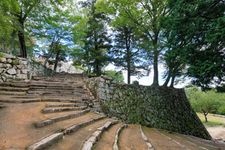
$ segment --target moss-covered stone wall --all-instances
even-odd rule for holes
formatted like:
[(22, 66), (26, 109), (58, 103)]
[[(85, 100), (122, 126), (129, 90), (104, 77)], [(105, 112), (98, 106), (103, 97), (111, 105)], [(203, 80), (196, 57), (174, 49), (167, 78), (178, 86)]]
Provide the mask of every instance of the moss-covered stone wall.
[(146, 126), (151, 127), (168, 130), (169, 131), (195, 136), (206, 139), (211, 139), (209, 134), (191, 107), (183, 89), (177, 89), (165, 87), (156, 87), (136, 85), (125, 85), (115, 84), (109, 79), (102, 77), (98, 78), (93, 78), (87, 79), (87, 86), (92, 92), (96, 98), (100, 101), (101, 105), (103, 111), (109, 115), (114, 116), (128, 123), (139, 123)]

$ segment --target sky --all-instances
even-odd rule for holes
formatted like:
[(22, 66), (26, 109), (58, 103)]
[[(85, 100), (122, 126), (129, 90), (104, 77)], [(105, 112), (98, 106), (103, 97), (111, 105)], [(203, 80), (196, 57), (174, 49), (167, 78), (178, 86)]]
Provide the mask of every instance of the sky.
[[(134, 81), (138, 81), (140, 85), (143, 85), (148, 86), (152, 84), (153, 82), (153, 72), (154, 74), (153, 70), (149, 75), (150, 76), (146, 76), (139, 79), (137, 76), (132, 76), (131, 79), (131, 84)], [(164, 69), (165, 70), (162, 64), (160, 64), (159, 67), (159, 83), (161, 86), (164, 82), (164, 79), (162, 78), (163, 74)], [(183, 88), (190, 83), (190, 80), (186, 80), (182, 83), (180, 82), (176, 85), (174, 86), (177, 88)], [(110, 64), (104, 69), (107, 70), (114, 70), (118, 71), (121, 69), (119, 69), (112, 64)], [(122, 70), (124, 78), (124, 82), (127, 83), (127, 71), (124, 70), (123, 72)]]

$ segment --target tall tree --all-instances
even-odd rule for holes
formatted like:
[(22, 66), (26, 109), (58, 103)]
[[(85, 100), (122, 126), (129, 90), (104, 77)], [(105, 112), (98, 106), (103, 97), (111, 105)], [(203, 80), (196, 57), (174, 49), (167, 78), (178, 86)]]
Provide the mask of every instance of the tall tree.
[(122, 16), (130, 23), (135, 24), (136, 27), (138, 27), (140, 38), (145, 40), (141, 40), (145, 42), (145, 48), (146, 48), (148, 52), (152, 53), (152, 57), (148, 59), (153, 62), (153, 69), (154, 73), (153, 80), (153, 85), (158, 86), (159, 84), (159, 76), (158, 65), (161, 57), (160, 56), (164, 50), (165, 48), (163, 36), (163, 34), (162, 34), (164, 30), (162, 26), (162, 22), (163, 20), (162, 18), (168, 15), (170, 11), (168, 7), (167, 8), (168, 2), (167, 0), (160, 1), (158, 0), (136, 0), (132, 1), (122, 0), (109, 0), (105, 1), (105, 6), (109, 5), (108, 6), (110, 11), (111, 11), (118, 16)]
[(82, 58), (83, 63), (87, 65), (88, 71), (98, 76), (102, 74), (102, 69), (108, 62), (108, 55), (107, 55), (110, 48), (110, 40), (107, 31), (107, 27), (106, 25), (107, 19), (104, 13), (100, 13), (96, 11), (96, 5), (95, 7), (96, 1), (94, 0), (83, 3), (83, 7), (84, 5), (87, 11), (88, 9), (87, 15), (88, 17), (85, 16), (80, 18), (80, 23), (82, 23), (75, 26), (75, 30), (80, 27), (78, 25), (82, 25), (83, 19), (85, 20), (86, 24), (86, 30), (85, 30), (81, 33), (76, 34), (76, 30), (75, 33), (75, 39), (76, 41), (76, 36), (80, 36), (81, 40), (83, 44), (79, 50)]
[(144, 58), (146, 57), (146, 54), (144, 50), (140, 48), (138, 44), (138, 40), (136, 39), (134, 31), (132, 27), (126, 26), (123, 26), (119, 27), (115, 27), (114, 32), (114, 43), (112, 48), (110, 52), (112, 60), (116, 66), (121, 67), (126, 70), (127, 70), (127, 83), (130, 84), (131, 82), (131, 75), (137, 75), (139, 72), (140, 74), (140, 69), (145, 69), (146, 71), (148, 67), (149, 67)]
[(55, 65), (54, 69), (56, 70), (57, 66), (59, 60), (66, 60), (66, 57), (69, 56), (69, 55), (71, 48), (74, 44), (72, 41), (72, 36), (71, 23), (69, 20), (69, 16), (67, 11), (63, 11), (59, 10), (58, 11), (54, 11), (54, 13), (49, 16), (46, 16), (42, 23), (35, 26), (35, 31), (34, 29), (31, 31), (33, 35), (35, 35), (36, 39), (38, 43), (42, 43), (41, 46), (36, 49), (41, 49), (41, 51), (37, 51), (37, 53), (36, 54), (41, 56), (45, 58), (45, 60), (44, 65), (47, 66), (47, 64), (50, 58), (55, 60)]
[[(14, 29), (11, 31), (11, 35), (14, 39), (16, 34), (17, 34), (19, 46), (20, 48), (20, 53), (21, 57), (27, 57), (27, 47), (26, 42), (30, 39), (26, 39), (27, 26), (29, 25), (38, 23), (39, 22), (35, 22), (34, 18), (39, 17), (42, 15), (43, 20), (44, 18), (43, 12), (46, 11), (48, 12), (44, 14), (50, 15), (48, 14), (50, 14), (47, 8), (54, 7), (56, 7), (56, 4), (58, 4), (62, 2), (62, 0), (53, 1), (51, 0), (46, 1), (40, 0), (27, 0), (5, 1), (5, 0), (0, 3), (0, 7), (3, 12), (3, 14), (6, 14), (6, 21), (4, 22), (9, 22), (11, 27)], [(42, 8), (41, 11), (40, 10), (39, 12), (40, 8)]]
[(182, 43), (184, 40), (182, 56), (186, 63), (188, 67), (188, 75), (193, 78), (193, 83), (204, 88), (208, 88), (210, 84), (220, 85), (222, 80), (224, 82), (225, 71), (224, 67), (225, 63), (224, 55), (225, 56), (224, 50), (225, 44), (224, 40), (225, 36), (224, 37), (225, 29), (224, 31), (225, 15), (225, 4), (224, 0), (196, 0), (191, 3), (186, 0), (176, 1), (178, 0), (170, 0), (170, 7), (174, 9), (170, 17), (171, 17), (170, 28), (172, 27), (172, 31), (176, 38), (177, 43)]

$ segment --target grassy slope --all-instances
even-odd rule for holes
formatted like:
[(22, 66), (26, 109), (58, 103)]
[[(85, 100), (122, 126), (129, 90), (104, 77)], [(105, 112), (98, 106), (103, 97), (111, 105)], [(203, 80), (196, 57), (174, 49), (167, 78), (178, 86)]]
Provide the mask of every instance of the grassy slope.
[(221, 117), (214, 116), (211, 114), (208, 115), (208, 121), (206, 124), (204, 117), (204, 115), (200, 113), (197, 113), (197, 114), (201, 120), (204, 124), (204, 125), (209, 126), (224, 126), (225, 128), (225, 118)]

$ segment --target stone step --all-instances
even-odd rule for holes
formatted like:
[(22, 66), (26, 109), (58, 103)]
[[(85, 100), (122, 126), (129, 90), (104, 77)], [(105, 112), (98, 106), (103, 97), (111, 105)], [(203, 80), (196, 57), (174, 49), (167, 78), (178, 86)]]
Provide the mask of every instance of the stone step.
[(92, 134), (85, 142), (82, 147), (82, 150), (92, 150), (95, 143), (97, 143), (97, 142), (100, 138), (103, 133), (103, 131), (104, 133), (106, 129), (107, 130), (113, 125), (117, 123), (119, 121), (107, 121), (104, 125), (98, 128), (97, 129), (93, 134), (92, 132)]
[(192, 150), (205, 150), (209, 149), (205, 147), (206, 146), (202, 147), (201, 144), (197, 144), (196, 141), (193, 142), (187, 139), (182, 137), (181, 135), (174, 133), (170, 133), (166, 131), (160, 130), (161, 134), (162, 134), (166, 137), (170, 138), (170, 139), (175, 141), (181, 144), (186, 146), (187, 147)]
[(3, 87), (16, 87), (27, 88), (28, 87), (28, 83), (22, 82), (2, 82), (4, 83), (0, 83), (0, 86)]
[(5, 103), (34, 103), (41, 102), (41, 99), (37, 98), (33, 99), (18, 99), (14, 98), (16, 99), (12, 98), (8, 99), (7, 96), (9, 95), (4, 96), (6, 97), (0, 99), (0, 102)]
[(67, 129), (65, 128), (70, 127), (76, 124), (79, 124), (99, 117), (100, 115), (91, 112), (81, 116), (80, 117), (62, 121), (54, 123), (54, 125), (44, 127), (44, 128), (39, 129), (35, 129), (33, 125), (33, 123), (47, 118), (45, 114), (40, 113), (40, 111), (45, 105), (45, 103), (29, 103), (27, 104), (13, 104), (7, 105), (7, 107), (1, 110), (1, 116), (0, 114), (1, 119), (0, 124), (1, 129), (0, 130), (0, 137), (4, 137), (3, 140), (0, 140), (0, 149), (6, 150), (11, 149), (21, 149), (21, 150), (26, 148), (26, 146), (30, 145), (39, 139), (42, 139), (42, 137), (46, 137), (46, 135), (50, 135), (52, 133), (56, 133), (56, 131), (62, 131), (62, 129)]
[(84, 106), (84, 104), (80, 103), (62, 103), (60, 104), (46, 104), (46, 107), (75, 107)]
[(20, 91), (0, 91), (0, 95), (26, 95), (26, 92), (22, 91), (24, 92)]
[(143, 131), (141, 124), (139, 129), (140, 129), (141, 136), (142, 138), (145, 142), (147, 146), (147, 149), (150, 150), (155, 150), (155, 149), (152, 144), (147, 137)]
[(32, 86), (28, 89), (33, 90), (37, 90), (35, 91), (41, 90), (39, 91), (43, 90), (47, 90), (45, 89), (50, 90), (66, 90), (71, 91), (69, 90), (74, 90), (74, 87), (59, 87), (61, 86), (57, 87), (46, 87), (48, 86), (42, 87), (38, 87), (40, 86), (32, 87)]
[(183, 145), (183, 144), (175, 140), (171, 140), (173, 139), (167, 137), (162, 134), (157, 130), (152, 128), (142, 127), (143, 131), (150, 142), (151, 142), (152, 146), (156, 149), (168, 149), (168, 147), (173, 147), (174, 150), (185, 149), (189, 149), (187, 145)]
[(55, 142), (59, 142), (58, 141), (63, 139), (63, 136), (74, 133), (75, 132), (84, 127), (94, 123), (95, 122), (96, 122), (106, 117), (100, 116), (102, 117), (98, 117), (81, 123), (73, 125), (67, 128), (63, 129), (59, 132), (54, 133), (47, 136), (43, 138), (42, 138), (33, 144), (27, 147), (27, 150), (39, 150), (49, 147), (49, 146), (57, 143)]
[(82, 106), (82, 104), (85, 106), (87, 106), (84, 101), (83, 101), (80, 99), (68, 98), (68, 100), (65, 96), (65, 99), (63, 98), (64, 96), (61, 98), (60, 97), (56, 98), (48, 97), (50, 98), (46, 97), (30, 95), (19, 95), (21, 96), (16, 95), (14, 98), (13, 95), (0, 95), (0, 102), (7, 103), (28, 103), (45, 102), (56, 102), (61, 103), (59, 102), (64, 103), (75, 103), (80, 105), (78, 106)]
[(119, 148), (124, 147), (122, 148), (133, 149), (144, 150), (148, 149), (148, 148), (145, 142), (142, 138), (139, 128), (139, 126), (137, 125), (128, 125), (128, 127), (124, 129), (121, 133), (119, 137)]
[(35, 127), (38, 128), (39, 128), (53, 124), (57, 122), (66, 120), (79, 117), (91, 111), (88, 109), (86, 110), (85, 110), (78, 112), (70, 114), (68, 114), (64, 115), (51, 118), (49, 118), (45, 120), (35, 123), (34, 124)]
[(112, 150), (113, 145), (115, 137), (116, 137), (117, 130), (122, 126), (124, 126), (120, 123), (113, 125), (112, 127), (104, 132), (101, 137), (99, 141), (98, 139), (98, 142), (94, 145), (93, 149), (99, 150), (97, 149), (106, 150)]
[(73, 134), (69, 134), (69, 135), (64, 137), (63, 140), (62, 140), (56, 144), (55, 144), (50, 147), (49, 146), (49, 150), (51, 149), (52, 150), (69, 150), (71, 149), (78, 150), (82, 148), (83, 144), (86, 140), (87, 139), (91, 136), (93, 132), (97, 130), (97, 128), (101, 127), (102, 126), (108, 121), (111, 119), (104, 118), (99, 121), (91, 123), (87, 126), (84, 127), (79, 130), (75, 130), (77, 131)]
[(69, 88), (72, 86), (69, 84), (63, 84), (60, 82), (56, 83), (30, 83), (29, 86), (30, 87), (34, 88), (39, 87), (44, 87), (42, 88), (46, 87), (59, 88), (66, 87), (64, 88)]
[(184, 135), (179, 135), (185, 139), (183, 140), (186, 140), (190, 142), (194, 143), (200, 147), (201, 149), (205, 149), (216, 150), (221, 149), (221, 150), (225, 149), (225, 144), (221, 143), (218, 143), (213, 141), (202, 139), (197, 137)]
[(0, 109), (7, 107), (5, 105), (0, 103)]
[(83, 103), (85, 102), (81, 99), (83, 98), (77, 98), (76, 96), (76, 98), (73, 96), (68, 96), (70, 97), (64, 96), (59, 96), (55, 97), (51, 96), (42, 96), (41, 99), (43, 102), (57, 102), (68, 103), (66, 102), (73, 103)]
[(28, 88), (22, 87), (16, 87), (4, 86), (0, 86), (0, 91), (16, 91), (14, 92), (20, 91), (24, 91), (22, 92), (26, 91), (25, 92), (30, 88), (26, 87)]
[(26, 93), (31, 94), (69, 94), (73, 95), (75, 93), (72, 91), (65, 91), (61, 90), (60, 92), (60, 90), (56, 91), (44, 90), (46, 91), (42, 90), (44, 91), (29, 91)]
[(119, 150), (119, 137), (124, 128), (127, 128), (127, 126), (128, 125), (124, 124), (123, 125), (119, 127), (116, 131), (116, 132), (113, 145), (112, 148), (114, 150)]
[(49, 108), (44, 108), (42, 111), (42, 113), (53, 113), (57, 112), (70, 111), (84, 110), (88, 108), (85, 106), (81, 106), (83, 107), (63, 107)]

